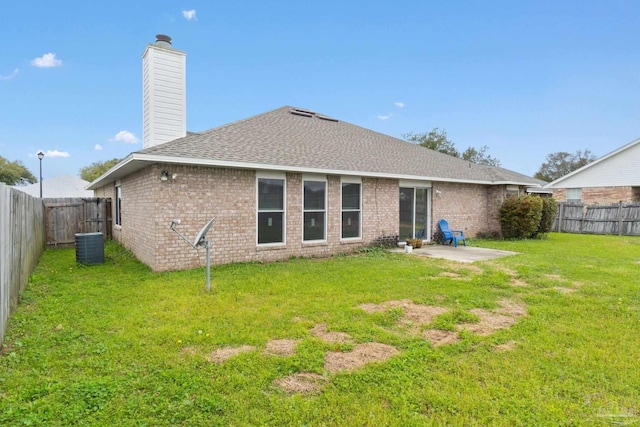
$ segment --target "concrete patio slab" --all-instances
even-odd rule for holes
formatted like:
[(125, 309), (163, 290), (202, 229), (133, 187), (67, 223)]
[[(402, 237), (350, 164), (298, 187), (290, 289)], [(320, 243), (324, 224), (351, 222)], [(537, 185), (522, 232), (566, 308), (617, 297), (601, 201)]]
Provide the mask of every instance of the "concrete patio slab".
[[(492, 249), (466, 246), (453, 247), (449, 245), (425, 245), (418, 249), (413, 249), (412, 253), (407, 255), (428, 256), (426, 257), (445, 259), (465, 263), (472, 263), (478, 261), (489, 260), (519, 254), (515, 252)], [(399, 253), (405, 253), (405, 248), (394, 248), (390, 252)]]

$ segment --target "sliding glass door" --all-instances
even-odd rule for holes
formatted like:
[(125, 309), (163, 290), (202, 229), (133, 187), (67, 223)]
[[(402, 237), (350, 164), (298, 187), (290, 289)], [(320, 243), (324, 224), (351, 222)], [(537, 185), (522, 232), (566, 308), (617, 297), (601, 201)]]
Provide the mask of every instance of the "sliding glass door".
[(410, 238), (421, 238), (424, 240), (430, 240), (430, 207), (429, 203), (430, 197), (430, 188), (400, 187), (399, 192), (399, 234), (400, 241)]

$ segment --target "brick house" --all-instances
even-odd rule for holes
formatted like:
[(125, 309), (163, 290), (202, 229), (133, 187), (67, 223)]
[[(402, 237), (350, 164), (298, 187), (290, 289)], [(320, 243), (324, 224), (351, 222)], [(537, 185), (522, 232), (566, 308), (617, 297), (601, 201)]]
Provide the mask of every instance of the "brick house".
[(474, 164), (308, 110), (287, 106), (202, 132), (186, 132), (184, 68), (184, 53), (171, 48), (169, 37), (159, 35), (156, 44), (149, 44), (143, 55), (143, 80), (144, 126), (143, 149), (132, 153), (90, 185), (96, 196), (113, 198), (114, 237), (155, 271), (182, 269), (203, 265), (203, 253), (190, 248), (168, 227), (173, 219), (181, 219), (180, 232), (192, 237), (214, 215), (216, 220), (209, 234), (212, 263), (282, 260), (294, 256), (322, 256), (351, 251), (372, 243), (401, 241), (414, 236), (430, 241), (440, 218), (446, 218), (453, 228), (465, 229), (468, 236), (500, 230), (499, 207), (507, 195), (525, 192), (527, 187), (539, 187), (541, 181), (506, 169)]
[(640, 147), (640, 138), (626, 145), (544, 186), (545, 189), (552, 189), (555, 198), (560, 202), (580, 202), (586, 205), (595, 204), (609, 204), (621, 202), (640, 202)]

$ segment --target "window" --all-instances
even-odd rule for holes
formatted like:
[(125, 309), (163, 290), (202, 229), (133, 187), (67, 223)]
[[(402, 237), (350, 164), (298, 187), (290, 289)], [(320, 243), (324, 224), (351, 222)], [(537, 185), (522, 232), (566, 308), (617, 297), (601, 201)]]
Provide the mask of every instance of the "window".
[(303, 241), (309, 241), (326, 240), (326, 181), (305, 180), (303, 183)]
[(116, 183), (115, 188), (115, 197), (116, 201), (115, 206), (115, 224), (120, 226), (122, 225), (121, 214), (122, 200), (122, 196), (121, 187), (119, 183)]
[(507, 185), (506, 188), (506, 193), (507, 197), (509, 197), (513, 196), (517, 197), (520, 195), (519, 186), (515, 185)]
[(285, 209), (284, 211), (285, 202), (284, 198), (285, 180), (278, 178), (264, 178), (258, 177), (257, 193), (257, 244), (264, 244), (284, 243), (284, 233), (285, 229), (284, 225)]
[(567, 191), (567, 202), (570, 203), (580, 203), (582, 194), (581, 193), (581, 188), (568, 188)]
[(361, 222), (361, 183), (351, 182), (342, 182), (342, 194), (341, 198), (342, 202), (342, 233), (341, 235), (343, 239), (354, 238), (360, 238), (361, 234), (361, 230), (360, 226)]

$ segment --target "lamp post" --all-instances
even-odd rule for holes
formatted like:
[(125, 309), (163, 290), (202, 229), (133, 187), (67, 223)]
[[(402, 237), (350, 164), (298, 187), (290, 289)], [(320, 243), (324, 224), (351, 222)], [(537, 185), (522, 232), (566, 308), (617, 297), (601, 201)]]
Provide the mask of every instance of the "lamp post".
[(44, 157), (44, 153), (41, 151), (40, 150), (37, 154), (40, 164), (40, 175), (39, 179), (40, 185), (40, 197), (41, 199), (43, 195), (42, 186), (42, 160)]

